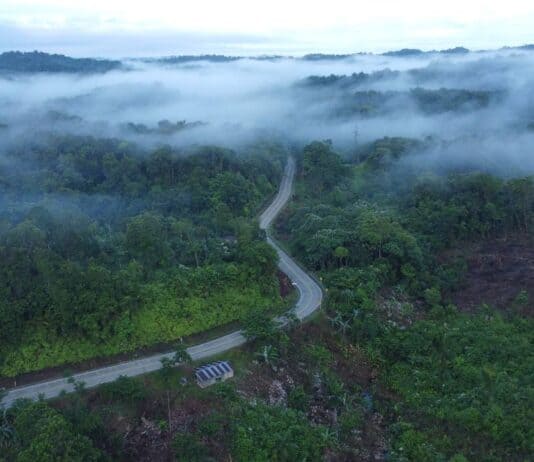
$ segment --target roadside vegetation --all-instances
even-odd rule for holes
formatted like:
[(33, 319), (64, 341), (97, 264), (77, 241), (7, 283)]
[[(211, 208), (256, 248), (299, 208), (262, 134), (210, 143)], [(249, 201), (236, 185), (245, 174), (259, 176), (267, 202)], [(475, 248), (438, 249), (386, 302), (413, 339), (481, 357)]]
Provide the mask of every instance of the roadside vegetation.
[(11, 149), (1, 166), (0, 267), (0, 375), (9, 377), (26, 372), (134, 350), (200, 332), (238, 320), (253, 306), (268, 310), (282, 306), (278, 285), (275, 252), (267, 245), (255, 219), (261, 207), (276, 192), (287, 153), (282, 146), (259, 143), (249, 148), (247, 155), (215, 147), (199, 147), (186, 152), (164, 147), (149, 152), (120, 140), (63, 136), (49, 138), (44, 142)]
[[(526, 249), (531, 248), (534, 219), (534, 179), (530, 177), (505, 180), (487, 173), (475, 171), (451, 172), (421, 171), (416, 158), (403, 163), (404, 156), (416, 156), (422, 143), (414, 140), (386, 138), (361, 148), (349, 162), (344, 162), (327, 143), (315, 143), (305, 148), (301, 162), (301, 178), (296, 200), (278, 226), (279, 236), (285, 237), (294, 255), (319, 274), (328, 290), (326, 309), (333, 327), (353, 345), (362, 348), (379, 371), (378, 383), (393, 394), (380, 403), (385, 417), (389, 420), (390, 456), (393, 460), (525, 460), (534, 450), (534, 435), (531, 429), (534, 399), (532, 381), (534, 372), (532, 306), (532, 286), (522, 285), (532, 270), (532, 261), (517, 261), (513, 280), (497, 264), (485, 273), (485, 278), (498, 277), (501, 271), (507, 282), (499, 284), (504, 296), (497, 300), (494, 293), (477, 295), (479, 304), (475, 309), (472, 303), (453, 304), (456, 292), (464, 290), (475, 267), (476, 256), (455, 249), (473, 248), (473, 243), (500, 240), (523, 243)], [(506, 255), (496, 255), (491, 261), (505, 260)]]
[[(193, 382), (193, 364), (174, 369), (170, 363), (157, 373), (134, 379), (124, 378), (91, 391), (78, 384), (76, 393), (46, 404), (21, 402), (5, 413), (1, 440), (6, 460), (43, 460), (55, 453), (60, 460), (210, 461), (366, 460), (419, 461), (527, 461), (534, 448), (532, 428), (534, 360), (531, 286), (522, 286), (531, 263), (517, 260), (514, 283), (507, 283), (500, 297), (484, 298), (484, 293), (467, 299), (469, 281), (508, 273), (508, 264), (481, 273), (478, 254), (485, 244), (501, 240), (528, 247), (534, 218), (532, 178), (504, 180), (478, 171), (452, 174), (422, 172), (400, 165), (403, 157), (421, 147), (421, 141), (387, 138), (366, 146), (348, 160), (338, 155), (327, 141), (309, 144), (300, 156), (295, 198), (278, 222), (275, 233), (298, 258), (321, 278), (326, 290), (325, 311), (304, 325), (291, 318), (288, 327), (280, 331), (264, 309), (251, 310), (241, 319), (249, 342), (243, 349), (225, 354), (237, 373), (233, 380), (202, 390)], [(41, 435), (58, 434), (43, 444)], [(84, 457), (75, 459), (71, 447)], [(505, 253), (509, 247), (501, 244), (498, 250)]]
[[(156, 372), (90, 388), (71, 379), (75, 392), (47, 401), (19, 401), (0, 411), (0, 462), (143, 461), (302, 462), (534, 462), (534, 118), (534, 45), (472, 52), (462, 47), (429, 52), (409, 48), (380, 54), (233, 57), (221, 55), (181, 56), (129, 60), (81, 59), (38, 52), (5, 52), (0, 58), (0, 390), (53, 379), (174, 349)], [(299, 292), (277, 266), (277, 254), (258, 225), (258, 217), (277, 192), (289, 154), (297, 160), (293, 195), (268, 234), (323, 286), (323, 305), (304, 324), (288, 312)], [(236, 376), (202, 390), (195, 382), (195, 366), (186, 348), (242, 328), (247, 344), (212, 360), (228, 360)], [(282, 329), (276, 318), (283, 313), (288, 317)]]
[[(192, 380), (193, 368), (187, 365), (179, 368), (164, 366), (160, 372), (137, 378), (123, 378), (94, 390), (85, 390), (82, 383), (77, 385), (77, 391), (48, 403), (20, 402), (6, 412), (4, 420), (3, 454), (6, 460), (25, 460), (27, 453), (37, 460), (59, 460), (218, 461), (222, 460), (257, 461), (321, 460), (326, 453), (346, 461), (359, 454), (365, 458), (381, 453), (385, 441), (370, 398), (362, 392), (362, 385), (353, 381), (354, 375), (347, 376), (348, 366), (356, 361), (350, 350), (344, 350), (346, 343), (323, 321), (304, 326), (293, 325), (290, 344), (288, 334), (274, 328), (267, 318), (255, 313), (247, 322), (251, 332), (263, 333), (242, 350), (226, 354), (238, 375), (230, 381), (201, 390)], [(65, 430), (52, 437), (52, 418)], [(364, 434), (369, 435), (370, 441), (361, 446)], [(363, 375), (369, 374), (369, 366), (363, 363)], [(43, 445), (41, 435), (48, 435), (47, 444)]]

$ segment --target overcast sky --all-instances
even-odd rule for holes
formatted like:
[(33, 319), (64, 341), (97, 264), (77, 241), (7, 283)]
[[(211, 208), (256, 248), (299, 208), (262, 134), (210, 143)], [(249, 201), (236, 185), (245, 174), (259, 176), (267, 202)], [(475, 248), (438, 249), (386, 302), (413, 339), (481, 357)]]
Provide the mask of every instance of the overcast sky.
[(431, 0), (373, 0), (369, 1), (351, 0), (271, 0), (267, 1), (231, 0), (0, 0), (0, 50), (39, 50), (65, 53), (78, 56), (135, 56), (198, 53), (257, 54), (302, 54), (310, 52), (349, 52), (366, 51), (377, 52), (408, 47), (427, 49), (444, 48), (461, 45), (476, 49), (534, 43), (534, 0), (451, 0), (435, 2)]

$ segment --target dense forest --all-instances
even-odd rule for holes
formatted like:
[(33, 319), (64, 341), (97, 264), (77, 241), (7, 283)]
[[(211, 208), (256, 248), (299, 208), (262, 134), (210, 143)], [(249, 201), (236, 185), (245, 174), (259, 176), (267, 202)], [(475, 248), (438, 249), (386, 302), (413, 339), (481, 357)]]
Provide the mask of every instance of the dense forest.
[[(402, 72), (395, 70), (383, 69), (369, 73), (360, 72), (349, 75), (311, 75), (298, 82), (296, 86), (304, 95), (313, 95), (309, 101), (310, 105), (324, 104), (327, 117), (347, 120), (391, 117), (414, 112), (427, 116), (451, 113), (463, 114), (482, 110), (502, 102), (506, 94), (506, 90), (491, 88), (492, 89), (456, 88), (455, 80), (462, 78), (454, 73), (454, 67), (447, 67), (448, 79), (440, 82), (450, 85), (437, 88), (427, 88), (428, 84), (444, 77), (443, 69), (434, 69), (432, 65), (426, 68), (409, 70)], [(410, 81), (410, 88), (402, 91), (386, 88), (396, 86), (398, 81)], [(457, 74), (464, 76), (465, 68)], [(480, 72), (480, 67), (475, 67), (476, 72)]]
[(274, 252), (265, 242), (254, 221), (255, 215), (264, 202), (276, 191), (285, 155), (283, 146), (256, 144), (247, 156), (216, 147), (199, 147), (190, 152), (177, 151), (165, 146), (148, 153), (133, 145), (118, 140), (60, 136), (42, 142), (13, 148), (0, 166), (2, 207), (0, 214), (0, 252), (3, 263), (0, 273), (0, 310), (4, 327), (0, 333), (1, 374), (9, 376), (45, 367), (131, 350), (146, 345), (171, 340), (237, 320), (251, 304), (270, 309), (280, 305), (276, 286)]
[[(325, 313), (304, 326), (292, 320), (288, 330), (278, 330), (266, 311), (256, 309), (242, 317), (251, 345), (229, 356), (238, 371), (238, 379), (201, 392), (188, 381), (191, 366), (180, 369), (164, 366), (160, 373), (138, 379), (122, 378), (93, 392), (85, 390), (82, 383), (76, 385), (77, 393), (54, 404), (21, 402), (4, 415), (4, 446), (21, 461), (54, 452), (69, 460), (231, 460), (247, 461), (328, 460), (463, 461), (528, 460), (534, 444), (532, 432), (532, 377), (534, 373), (532, 309), (533, 289), (517, 278), (504, 300), (484, 292), (474, 310), (454, 297), (465, 288), (472, 263), (482, 257), (467, 252), (476, 242), (512, 242), (531, 248), (534, 219), (534, 180), (530, 177), (506, 180), (481, 172), (423, 174), (418, 167), (402, 168), (401, 159), (430, 142), (400, 138), (385, 138), (363, 146), (349, 158), (341, 158), (328, 142), (314, 142), (305, 147), (299, 157), (299, 175), (294, 200), (276, 225), (277, 236), (309, 268), (321, 278), (328, 294)], [(504, 261), (506, 246), (494, 249)], [(505, 278), (507, 268), (493, 268)], [(126, 423), (117, 422), (117, 415), (123, 415)], [(275, 179), (280, 169), (271, 167)], [(453, 250), (465, 249), (459, 256)]]
[(335, 116), (348, 117), (358, 114), (365, 117), (382, 116), (399, 110), (405, 111), (407, 106), (413, 106), (424, 114), (436, 114), (454, 111), (476, 110), (486, 107), (499, 96), (495, 92), (448, 89), (430, 90), (419, 88), (415, 88), (407, 92), (396, 92), (392, 91), (378, 92), (373, 90), (356, 92), (352, 93), (349, 98), (345, 98), (340, 108), (336, 110)]
[[(505, 242), (521, 244), (525, 250), (531, 248), (534, 222), (534, 177), (504, 180), (490, 174), (473, 171), (446, 174), (423, 172), (415, 164), (409, 169), (401, 167), (400, 159), (425, 144), (416, 140), (389, 138), (362, 147), (347, 164), (326, 143), (315, 142), (304, 149), (301, 166), (302, 177), (297, 202), (287, 213), (287, 220), (280, 224), (279, 231), (302, 262), (319, 273), (329, 291), (327, 310), (333, 326), (349, 343), (363, 347), (381, 371), (380, 385), (394, 392), (393, 396), (377, 391), (393, 421), (391, 454), (395, 460), (466, 460), (523, 460), (531, 454), (534, 443), (531, 429), (534, 358), (532, 354), (532, 311), (534, 292), (531, 279), (522, 282), (516, 265), (514, 280), (499, 285), (508, 296), (500, 299), (491, 293), (479, 293), (478, 306), (473, 311), (467, 303), (455, 304), (455, 296), (469, 281), (468, 272), (480, 256), (467, 254), (471, 242), (495, 242), (491, 272), (508, 276), (498, 263), (507, 258)], [(514, 264), (530, 266), (520, 258)], [(450, 251), (457, 248), (464, 249), (459, 255)]]
[[(358, 53), (244, 57), (208, 54), (111, 61), (19, 52), (0, 54), (0, 332), (0, 390), (63, 376), (75, 391), (49, 400), (19, 400), (0, 410), (0, 461), (270, 461), (519, 462), (531, 460), (534, 452), (534, 233), (534, 118), (532, 46), (477, 52), (462, 47), (427, 52), (412, 47), (377, 55)], [(185, 348), (240, 329), (248, 342), (212, 360), (228, 360), (236, 374), (231, 380), (202, 389), (195, 383), (196, 366)], [(292, 310), (300, 287), (279, 271), (276, 251), (266, 242), (267, 232), (322, 288), (322, 308), (301, 322)], [(119, 379), (93, 388), (76, 379), (76, 372), (162, 352), (172, 352), (156, 372)], [(291, 198), (269, 231), (260, 230), (257, 218), (278, 191), (289, 156), (297, 162)]]

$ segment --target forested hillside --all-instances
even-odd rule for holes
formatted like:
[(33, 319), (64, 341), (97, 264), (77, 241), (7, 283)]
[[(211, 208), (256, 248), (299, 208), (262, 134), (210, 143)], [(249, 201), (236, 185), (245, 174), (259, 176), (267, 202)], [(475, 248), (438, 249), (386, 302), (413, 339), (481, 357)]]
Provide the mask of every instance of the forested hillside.
[[(534, 441), (530, 424), (532, 420), (534, 357), (532, 353), (534, 290), (529, 249), (533, 246), (534, 206), (534, 178), (528, 177), (505, 180), (487, 173), (468, 171), (447, 173), (423, 171), (417, 162), (403, 163), (402, 159), (420, 151), (423, 144), (416, 140), (388, 138), (361, 147), (350, 162), (344, 162), (328, 143), (317, 142), (305, 147), (301, 161), (301, 180), (296, 201), (278, 228), (281, 237), (287, 238), (292, 252), (321, 276), (328, 291), (327, 310), (333, 327), (350, 344), (362, 349), (381, 372), (374, 387), (381, 400), (380, 408), (390, 419), (391, 454), (394, 460), (472, 460), (523, 460), (532, 452)], [(456, 305), (457, 294), (500, 277), (502, 281), (485, 294), (473, 290)], [(489, 255), (470, 253), (474, 242), (494, 243)], [(523, 249), (522, 257), (509, 253), (512, 245)], [(507, 258), (515, 258), (513, 269), (505, 264)], [(392, 394), (384, 393), (378, 386), (391, 390)], [(480, 260), (489, 258), (484, 267)]]
[(280, 305), (275, 275), (275, 253), (265, 242), (254, 220), (261, 206), (276, 191), (286, 154), (280, 146), (258, 144), (249, 148), (249, 154), (240, 154), (217, 147), (196, 148), (186, 152), (164, 147), (148, 152), (120, 140), (62, 136), (49, 138), (46, 142), (14, 148), (5, 156), (1, 165), (0, 252), (0, 313), (4, 327), (0, 332), (0, 374), (6, 376), (103, 355), (108, 355), (179, 338), (239, 319), (247, 308), (253, 305), (269, 309)]
[(112, 60), (85, 58), (73, 58), (57, 54), (50, 54), (36, 51), (32, 52), (17, 52), (13, 51), (0, 54), (0, 72), (47, 73), (101, 73), (121, 68), (122, 65), (120, 61)]
[[(534, 214), (534, 185), (531, 177), (506, 180), (476, 171), (450, 174), (422, 172), (419, 165), (401, 163), (432, 141), (388, 137), (360, 147), (349, 159), (339, 156), (328, 142), (312, 142), (301, 151), (295, 199), (278, 222), (277, 237), (323, 281), (327, 294), (325, 313), (303, 325), (291, 319), (288, 331), (278, 330), (266, 311), (252, 310), (242, 318), (245, 332), (251, 342), (241, 351), (224, 355), (235, 367), (237, 379), (202, 391), (190, 381), (192, 365), (176, 369), (165, 365), (159, 373), (135, 379), (124, 378), (89, 392), (79, 383), (73, 396), (61, 398), (52, 404), (20, 402), (4, 416), (6, 453), (35, 458), (49, 450), (72, 456), (72, 460), (219, 460), (256, 461), (287, 460), (502, 461), (527, 461), (532, 451), (532, 377), (534, 373), (532, 309), (532, 284), (523, 284), (533, 261), (515, 259), (514, 281), (499, 285), (501, 298), (483, 293), (472, 305), (453, 302), (475, 273), (479, 278), (508, 277), (510, 269), (506, 264), (492, 268), (492, 273), (479, 272), (480, 249), (474, 244), (497, 243), (500, 261), (516, 257), (503, 242), (531, 249)], [(45, 452), (41, 445), (46, 437), (53, 442)], [(187, 362), (182, 350), (176, 352)]]
[[(213, 51), (199, 34), (197, 44), (203, 54), (191, 56), (188, 46), (142, 58), (142, 47), (124, 60), (75, 59), (60, 55), (15, 52), (0, 54), (0, 396), (0, 454), (0, 462), (80, 461), (395, 462), (525, 462), (534, 455), (534, 156), (534, 54), (530, 46), (473, 52), (449, 43), (442, 52), (421, 50), (399, 40), (398, 51), (375, 54), (338, 49), (339, 53), (313, 52), (297, 57), (271, 55), (246, 56), (263, 48), (260, 39), (230, 56), (228, 45)], [(227, 360), (235, 374), (227, 381), (202, 388), (196, 382), (196, 367), (212, 361)], [(268, 231), (259, 228), (258, 217), (269, 203), (268, 216), (281, 209)], [(275, 249), (286, 251), (279, 268)]]

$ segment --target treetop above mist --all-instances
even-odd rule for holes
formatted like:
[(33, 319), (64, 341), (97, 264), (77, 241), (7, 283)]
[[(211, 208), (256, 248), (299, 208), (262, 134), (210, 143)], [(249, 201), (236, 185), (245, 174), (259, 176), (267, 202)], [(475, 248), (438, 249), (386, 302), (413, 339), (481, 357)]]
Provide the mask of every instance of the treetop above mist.
[[(26, 52), (16, 51), (9, 51), (0, 54), (0, 73), (10, 72), (81, 73), (103, 73), (123, 67), (123, 63), (119, 60), (88, 58), (74, 58), (60, 54), (51, 54), (39, 51)], [(374, 53), (362, 52), (355, 52), (351, 53), (310, 53), (299, 57), (295, 56), (268, 55), (250, 56), (241, 56), (210, 54), (192, 55), (178, 55), (140, 58), (139, 61), (160, 64), (183, 64), (200, 62), (221, 63), (227, 63), (245, 59), (262, 61), (283, 59), (309, 61), (339, 61), (363, 55), (374, 55)], [(410, 57), (425, 56), (435, 54), (455, 55), (473, 53), (467, 48), (458, 46), (448, 49), (427, 51), (415, 48), (405, 48), (398, 50), (393, 50), (377, 54), (377, 56), (398, 57)], [(501, 47), (502, 51), (515, 49), (529, 51), (534, 50), (534, 44), (526, 44), (521, 46)]]
[(185, 120), (181, 120), (174, 123), (166, 119), (160, 120), (155, 128), (144, 125), (146, 124), (129, 122), (123, 125), (125, 129), (133, 133), (142, 135), (151, 134), (170, 135), (184, 130), (206, 125), (205, 123), (200, 121), (188, 122)]
[(399, 50), (393, 51), (389, 51), (382, 54), (385, 56), (397, 56), (401, 57), (414, 56), (436, 53), (447, 54), (465, 54), (470, 53), (470, 50), (464, 47), (459, 46), (452, 48), (436, 51), (437, 50), (424, 51), (420, 49), (416, 49), (406, 48)]
[(89, 58), (73, 58), (58, 54), (50, 54), (38, 51), (28, 52), (11, 51), (0, 54), (0, 71), (19, 72), (74, 73), (101, 73), (121, 68), (121, 61)]
[(148, 58), (143, 60), (147, 62), (152, 62), (166, 64), (179, 64), (202, 61), (212, 62), (219, 63), (225, 63), (242, 59), (242, 57), (238, 56), (231, 56), (211, 54), (204, 55), (182, 55), (170, 56), (158, 58)]

